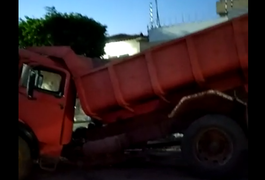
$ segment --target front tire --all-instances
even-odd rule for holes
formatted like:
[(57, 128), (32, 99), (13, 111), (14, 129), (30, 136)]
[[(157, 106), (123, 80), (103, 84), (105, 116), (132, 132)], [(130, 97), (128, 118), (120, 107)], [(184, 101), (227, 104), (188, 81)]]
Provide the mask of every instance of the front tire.
[(24, 180), (29, 174), (32, 167), (32, 161), (30, 149), (26, 141), (20, 137), (18, 137), (18, 169), (19, 169), (18, 178), (20, 180)]
[(185, 133), (183, 138), (181, 150), (184, 159), (188, 165), (192, 169), (194, 173), (212, 178), (229, 176), (234, 172), (243, 160), (243, 156), (242, 156), (247, 148), (247, 141), (246, 136), (242, 129), (236, 122), (229, 118), (225, 116), (221, 115), (207, 115), (192, 123)]

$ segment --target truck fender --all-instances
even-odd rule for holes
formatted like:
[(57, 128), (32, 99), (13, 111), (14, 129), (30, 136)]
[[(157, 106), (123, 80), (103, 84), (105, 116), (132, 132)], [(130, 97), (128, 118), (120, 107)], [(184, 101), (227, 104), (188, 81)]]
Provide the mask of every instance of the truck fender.
[[(246, 103), (243, 102), (234, 97), (230, 96), (219, 91), (211, 90), (210, 90), (202, 92), (183, 97), (171, 112), (168, 116), (170, 118), (179, 119), (183, 119), (187, 122), (186, 126), (187, 126), (195, 120), (207, 114), (212, 113), (224, 114), (228, 114), (233, 110), (236, 108), (242, 109), (246, 109)], [(184, 124), (186, 123), (184, 122), (180, 122)], [(242, 111), (237, 111), (240, 112), (244, 112)]]
[(18, 135), (27, 142), (31, 150), (31, 155), (33, 159), (37, 159), (39, 156), (39, 145), (38, 140), (35, 134), (31, 128), (26, 124), (22, 121), (19, 120), (18, 123), (18, 127), (19, 131)]

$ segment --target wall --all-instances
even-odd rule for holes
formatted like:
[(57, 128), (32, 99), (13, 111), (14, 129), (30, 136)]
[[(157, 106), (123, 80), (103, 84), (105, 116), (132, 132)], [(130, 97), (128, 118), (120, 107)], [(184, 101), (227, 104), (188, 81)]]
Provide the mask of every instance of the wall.
[(73, 130), (74, 132), (77, 128), (82, 127), (88, 127), (88, 125), (91, 121), (91, 118), (90, 117), (86, 115), (82, 109), (79, 99), (76, 99), (75, 111), (74, 122), (73, 126)]
[(133, 40), (129, 40), (114, 42), (106, 43), (105, 47), (104, 49), (106, 54), (102, 57), (105, 59), (107, 59), (115, 57), (130, 56), (136, 54), (140, 52), (140, 42), (134, 39)]
[(78, 99), (76, 99), (75, 112), (74, 122), (75, 121), (89, 121), (90, 119), (84, 112), (82, 109), (80, 102), (80, 100)]
[(165, 41), (152, 42), (144, 41), (132, 40), (128, 40), (126, 41), (114, 42), (106, 44), (105, 49), (106, 54), (102, 57), (107, 59), (115, 57), (121, 58), (122, 57), (131, 56), (139, 53), (145, 50), (164, 42)]
[[(216, 3), (216, 10), (217, 14), (219, 14), (223, 16), (217, 19), (209, 20), (200, 22), (186, 23), (170, 26), (160, 27), (162, 28), (156, 28), (148, 30), (149, 40), (151, 42), (159, 42), (157, 41), (163, 42), (182, 37), (189, 34), (215, 25), (226, 21), (229, 19), (239, 16), (243, 14), (248, 13), (248, 0), (227, 0), (227, 3), (225, 3), (225, 0), (221, 0), (217, 2)], [(227, 7), (224, 6), (227, 5)]]
[(182, 37), (191, 33), (201, 30), (220, 23), (227, 21), (228, 19), (227, 17), (223, 17), (217, 19), (200, 22), (188, 23), (171, 26), (163, 27), (149, 30), (148, 33), (149, 37), (149, 41), (152, 42), (162, 41), (166, 41)]
[(152, 47), (162, 43), (165, 41), (157, 41), (155, 42), (140, 42), (140, 52), (141, 52)]
[(248, 9), (248, 0), (227, 0), (227, 2), (224, 1), (226, 0), (218, 0), (220, 1), (216, 2), (216, 10), (217, 14), (222, 15), (220, 16), (226, 15), (231, 11), (236, 10), (238, 10), (242, 9), (240, 10)]

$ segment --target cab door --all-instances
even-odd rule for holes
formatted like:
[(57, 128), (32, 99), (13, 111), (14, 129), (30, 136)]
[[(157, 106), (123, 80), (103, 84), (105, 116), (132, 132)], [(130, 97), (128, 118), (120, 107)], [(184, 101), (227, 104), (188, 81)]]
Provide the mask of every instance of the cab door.
[[(19, 86), (19, 118), (32, 128), (41, 144), (42, 143), (56, 145), (60, 144), (62, 130), (64, 121), (66, 100), (67, 100), (65, 94), (67, 94), (69, 86), (70, 74), (66, 71), (64, 69), (46, 66), (36, 66), (32, 67), (26, 64), (23, 64)], [(32, 72), (38, 73), (38, 78), (35, 82), (32, 97), (28, 97), (27, 84), (29, 81), (29, 73)]]

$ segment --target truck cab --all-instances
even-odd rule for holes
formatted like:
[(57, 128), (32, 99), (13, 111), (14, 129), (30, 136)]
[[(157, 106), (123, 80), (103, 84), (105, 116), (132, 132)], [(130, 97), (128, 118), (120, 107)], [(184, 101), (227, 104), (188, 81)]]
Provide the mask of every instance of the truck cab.
[(69, 143), (71, 140), (73, 125), (74, 109), (76, 94), (73, 82), (70, 73), (64, 68), (52, 64), (46, 63), (43, 64), (28, 60), (21, 59), (19, 63), (20, 76), (19, 79), (19, 123), (29, 127), (39, 142), (37, 146), (41, 146), (41, 150), (40, 154), (47, 154), (56, 156), (60, 156), (63, 145)]

